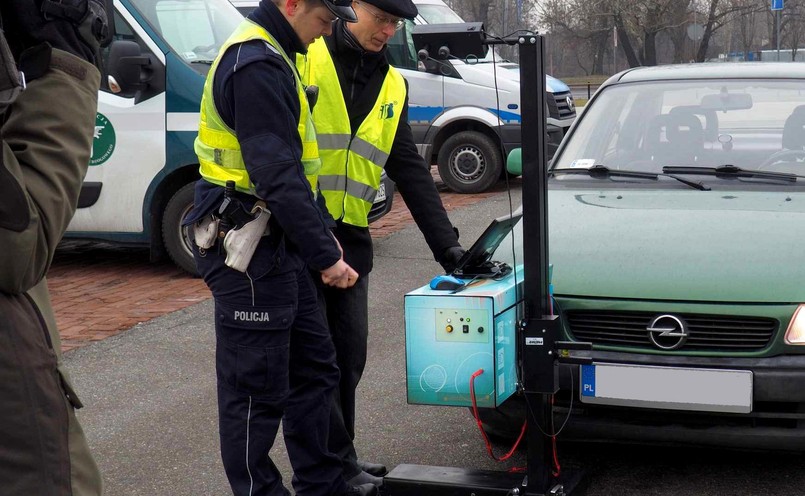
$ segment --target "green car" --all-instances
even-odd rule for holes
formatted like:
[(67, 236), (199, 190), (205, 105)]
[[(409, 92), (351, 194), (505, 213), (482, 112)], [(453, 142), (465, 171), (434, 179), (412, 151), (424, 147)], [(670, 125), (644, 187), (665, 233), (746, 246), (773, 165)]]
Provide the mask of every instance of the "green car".
[[(591, 99), (558, 150), (549, 173), (550, 262), (553, 266), (554, 311), (561, 315), (565, 339), (593, 343), (593, 366), (561, 366), (557, 414), (558, 425), (570, 414), (565, 434), (575, 438), (800, 450), (805, 448), (805, 64), (749, 63), (720, 63), (642, 68), (625, 71), (609, 79)], [(499, 409), (484, 411), (483, 420), (501, 434), (519, 429), (524, 405), (512, 400)], [(504, 242), (496, 259), (513, 263), (510, 245)]]

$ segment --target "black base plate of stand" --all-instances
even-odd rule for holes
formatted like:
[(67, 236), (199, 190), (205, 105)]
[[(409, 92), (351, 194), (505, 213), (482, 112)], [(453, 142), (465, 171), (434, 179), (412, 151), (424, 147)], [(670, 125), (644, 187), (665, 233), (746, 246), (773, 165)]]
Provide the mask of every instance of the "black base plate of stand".
[[(514, 494), (526, 495), (559, 494), (579, 496), (583, 494), (573, 489), (581, 489), (582, 475), (580, 471), (568, 470), (563, 469), (559, 482), (563, 487), (563, 493), (533, 493), (522, 487), (525, 473), (515, 473), (447, 467), (401, 464), (384, 477), (383, 495), (388, 496), (503, 496)], [(517, 487), (519, 493), (510, 492)]]

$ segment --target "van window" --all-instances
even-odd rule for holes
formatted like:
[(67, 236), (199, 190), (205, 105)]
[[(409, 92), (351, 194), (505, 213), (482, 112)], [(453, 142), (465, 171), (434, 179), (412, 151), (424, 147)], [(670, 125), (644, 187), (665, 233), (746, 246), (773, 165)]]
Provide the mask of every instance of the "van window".
[(446, 5), (423, 4), (421, 5), (417, 5), (418, 14), (424, 22), (421, 22), (425, 24), (461, 23), (465, 22), (460, 16)]
[(399, 30), (395, 34), (388, 42), (386, 52), (388, 62), (396, 68), (417, 70), (417, 58), (411, 33), (414, 23), (407, 19), (404, 26)]
[(136, 7), (146, 18), (148, 22), (162, 37), (181, 58), (190, 63), (211, 63), (215, 58), (220, 48), (229, 36), (243, 19), (242, 15), (226, 0), (132, 0)]

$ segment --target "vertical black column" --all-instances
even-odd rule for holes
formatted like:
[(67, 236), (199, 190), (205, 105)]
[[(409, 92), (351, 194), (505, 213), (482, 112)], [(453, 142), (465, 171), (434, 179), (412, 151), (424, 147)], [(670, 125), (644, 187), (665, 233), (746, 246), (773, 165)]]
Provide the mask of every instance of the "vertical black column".
[(523, 210), (524, 262), (526, 269), (524, 282), (527, 305), (527, 315), (537, 317), (550, 314), (550, 305), (548, 291), (548, 249), (547, 236), (548, 218), (546, 165), (547, 161), (546, 148), (547, 137), (546, 124), (547, 115), (546, 90), (546, 76), (543, 64), (543, 37), (536, 35), (521, 37), (520, 48), (520, 86), (522, 126), (521, 130), (523, 182), (522, 192)]
[(547, 172), (546, 85), (543, 37), (537, 34), (520, 37), (521, 103), (522, 128), (523, 222), (525, 321), (521, 329), (519, 341), (523, 366), (523, 385), (527, 405), (528, 437), (528, 485), (525, 489), (527, 495), (546, 495), (555, 484), (551, 471), (553, 456), (551, 439), (544, 434), (553, 434), (551, 395), (558, 391), (558, 373), (553, 351), (560, 324), (551, 315), (551, 303), (548, 289), (549, 277)]

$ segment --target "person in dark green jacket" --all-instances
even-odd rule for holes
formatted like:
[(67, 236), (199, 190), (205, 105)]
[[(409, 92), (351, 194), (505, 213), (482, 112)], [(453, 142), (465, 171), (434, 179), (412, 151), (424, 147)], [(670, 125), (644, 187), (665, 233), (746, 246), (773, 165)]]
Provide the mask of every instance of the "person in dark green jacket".
[(56, 248), (75, 211), (79, 192), (90, 159), (100, 79), (98, 68), (100, 41), (108, 38), (105, 6), (95, 0), (6, 0), (0, 3), (0, 132), (3, 141), (0, 164), (0, 356), (0, 494), (40, 496), (78, 496), (101, 495), (102, 479), (73, 411), (82, 406), (62, 366), (59, 340), (45, 278)]

